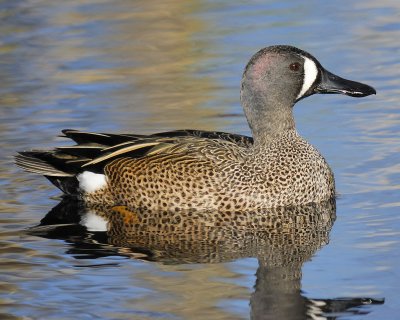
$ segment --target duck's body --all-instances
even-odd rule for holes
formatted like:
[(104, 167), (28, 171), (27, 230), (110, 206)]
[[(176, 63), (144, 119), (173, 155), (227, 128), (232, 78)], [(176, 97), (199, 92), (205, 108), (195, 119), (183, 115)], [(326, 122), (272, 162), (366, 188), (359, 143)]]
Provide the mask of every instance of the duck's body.
[(303, 204), (327, 200), (335, 195), (334, 178), (329, 166), (317, 150), (299, 136), (295, 129), (292, 109), (295, 102), (316, 92), (325, 93), (338, 92), (354, 96), (363, 96), (376, 93), (371, 87), (337, 77), (324, 70), (315, 58), (296, 48), (285, 46), (276, 46), (262, 49), (250, 61), (245, 70), (242, 82), (241, 98), (249, 124), (253, 133), (253, 138), (226, 133), (186, 130), (162, 133), (148, 136), (86, 133), (72, 130), (63, 130), (65, 135), (77, 142), (77, 146), (58, 148), (51, 151), (38, 151), (24, 152), (17, 156), (17, 164), (29, 171), (41, 173), (66, 193), (75, 194), (89, 203), (104, 203), (110, 205), (123, 205), (135, 208), (172, 211), (191, 208), (225, 210), (254, 210), (273, 207)]
[[(218, 210), (256, 210), (261, 208), (303, 204), (326, 200), (334, 196), (334, 178), (329, 166), (317, 150), (305, 141), (293, 130), (273, 140), (266, 146), (256, 148), (254, 145), (240, 146), (220, 140), (196, 140), (204, 146), (200, 150), (198, 144), (188, 146), (184, 153), (172, 157), (168, 154), (161, 154), (135, 160), (130, 159), (118, 160), (110, 168), (105, 170), (107, 176), (112, 176), (113, 169), (123, 174), (110, 179), (111, 202), (117, 200), (134, 207), (143, 207), (151, 209), (173, 210), (191, 208), (210, 208)], [(134, 194), (138, 197), (127, 196)]]
[[(93, 193), (84, 193), (84, 199), (89, 202), (105, 202), (109, 204), (120, 204), (154, 210), (173, 210), (193, 208), (224, 210), (247, 210), (290, 205), (297, 205), (325, 200), (334, 196), (334, 182), (333, 175), (328, 165), (318, 151), (292, 130), (272, 140), (265, 146), (254, 146), (251, 138), (243, 138), (237, 141), (225, 140), (221, 134), (217, 139), (218, 134), (213, 137), (184, 136), (172, 138), (158, 138), (152, 137), (142, 138), (142, 143), (160, 143), (148, 151), (148, 155), (137, 158), (133, 156), (117, 158), (106, 165), (103, 171), (108, 180), (104, 187)], [(203, 136), (207, 136), (207, 132), (202, 132)]]

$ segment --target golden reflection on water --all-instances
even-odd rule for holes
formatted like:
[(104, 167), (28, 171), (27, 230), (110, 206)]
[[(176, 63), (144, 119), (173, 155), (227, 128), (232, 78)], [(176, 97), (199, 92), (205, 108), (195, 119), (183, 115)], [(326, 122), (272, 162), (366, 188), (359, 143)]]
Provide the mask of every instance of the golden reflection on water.
[[(226, 281), (226, 279), (231, 279), (237, 277), (237, 273), (229, 270), (224, 264), (205, 264), (198, 268), (184, 268), (180, 266), (175, 266), (159, 265), (158, 269), (163, 272), (161, 275), (145, 273), (140, 274), (141, 281), (146, 281), (147, 286), (154, 288), (164, 296), (157, 304), (156, 309), (153, 301), (147, 299), (140, 301), (135, 301), (135, 304), (140, 304), (144, 310), (152, 310), (168, 314), (172, 314), (185, 319), (234, 319), (239, 318), (228, 310), (218, 307), (218, 303), (223, 302), (226, 298), (228, 292), (230, 297), (237, 299), (244, 299), (248, 300), (249, 292), (247, 288), (239, 286), (233, 282)], [(165, 276), (164, 272), (171, 273), (170, 277)]]
[[(215, 129), (214, 121), (204, 121), (205, 118), (215, 115), (216, 111), (205, 107), (215, 85), (210, 77), (203, 77), (198, 74), (199, 65), (207, 58), (206, 50), (207, 42), (201, 41), (200, 48), (198, 41), (194, 46), (195, 36), (205, 31), (204, 22), (192, 15), (199, 10), (200, 1), (192, 1), (183, 3), (175, 1), (138, 1), (132, 2), (124, 1), (120, 8), (114, 9), (110, 4), (103, 10), (99, 9), (92, 14), (78, 14), (74, 11), (56, 11), (46, 23), (53, 25), (68, 25), (77, 26), (78, 35), (80, 25), (102, 21), (106, 26), (101, 38), (101, 45), (84, 37), (71, 37), (61, 41), (40, 57), (42, 64), (53, 59), (67, 66), (84, 58), (89, 59), (94, 58), (104, 62), (104, 66), (99, 65), (95, 68), (67, 68), (53, 70), (52, 81), (70, 84), (85, 84), (108, 83), (122, 84), (123, 89), (115, 89), (113, 105), (121, 112), (132, 112), (132, 110), (146, 114), (141, 120), (150, 126), (157, 124), (186, 125), (188, 120), (196, 127), (197, 119), (201, 119), (203, 129)], [(150, 130), (145, 127), (136, 130)], [(136, 119), (131, 119), (134, 124)]]

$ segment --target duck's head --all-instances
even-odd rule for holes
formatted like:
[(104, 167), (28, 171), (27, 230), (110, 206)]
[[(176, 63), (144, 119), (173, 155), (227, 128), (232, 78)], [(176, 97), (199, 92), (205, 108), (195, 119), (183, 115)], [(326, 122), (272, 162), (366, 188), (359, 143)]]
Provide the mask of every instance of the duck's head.
[(287, 126), (294, 126), (294, 121), (288, 118), (292, 117), (291, 109), (296, 102), (315, 93), (330, 94), (337, 93), (355, 97), (362, 97), (377, 93), (375, 89), (368, 85), (342, 78), (328, 71), (310, 54), (295, 47), (284, 45), (277, 45), (264, 48), (257, 52), (250, 60), (245, 69), (242, 80), (241, 98), (246, 115), (254, 134), (256, 130), (280, 130)]

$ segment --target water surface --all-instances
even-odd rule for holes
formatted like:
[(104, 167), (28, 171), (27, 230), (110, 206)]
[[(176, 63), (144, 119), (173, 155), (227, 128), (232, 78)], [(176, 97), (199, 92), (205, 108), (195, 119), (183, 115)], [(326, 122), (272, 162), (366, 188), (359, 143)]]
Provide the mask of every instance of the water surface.
[[(298, 305), (284, 316), (288, 318), (303, 319), (312, 305), (335, 305), (340, 312), (332, 313), (332, 308), (319, 316), (343, 319), (397, 319), (400, 312), (399, 200), (400, 156), (399, 132), (400, 128), (399, 98), (400, 90), (400, 4), (396, 1), (238, 1), (95, 1), (2, 0), (0, 4), (0, 120), (1, 146), (0, 169), (1, 312), (4, 319), (225, 319), (270, 318), (285, 311), (282, 307), (269, 316), (273, 306)], [(210, 251), (198, 251), (197, 259), (185, 256), (162, 258), (177, 248), (162, 251), (159, 247), (131, 248), (132, 243), (110, 242), (104, 235), (88, 232), (73, 224), (53, 230), (30, 231), (59, 203), (57, 190), (41, 177), (25, 173), (14, 166), (12, 157), (16, 151), (67, 143), (57, 136), (61, 129), (71, 128), (95, 131), (148, 133), (179, 128), (193, 128), (250, 134), (239, 101), (239, 87), (242, 70), (252, 54), (262, 47), (273, 44), (291, 44), (313, 53), (328, 70), (342, 76), (367, 83), (377, 88), (378, 95), (361, 99), (333, 95), (314, 96), (297, 103), (295, 111), (298, 131), (320, 150), (332, 167), (340, 196), (336, 202), (335, 219), (322, 220), (325, 224), (309, 225), (287, 230), (294, 240), (289, 247), (282, 245), (273, 250), (278, 238), (266, 244), (260, 237), (220, 243)], [(319, 236), (306, 240), (298, 232), (303, 229)], [(359, 298), (385, 299), (385, 304), (371, 304)], [(210, 242), (200, 248), (210, 248)]]

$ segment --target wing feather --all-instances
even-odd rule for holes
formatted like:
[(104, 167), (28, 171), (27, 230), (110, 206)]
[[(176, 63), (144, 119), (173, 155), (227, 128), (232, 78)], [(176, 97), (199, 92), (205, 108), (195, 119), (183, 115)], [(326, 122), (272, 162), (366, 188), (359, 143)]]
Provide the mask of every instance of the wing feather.
[(201, 157), (208, 153), (210, 155), (225, 147), (232, 150), (246, 148), (253, 144), (252, 138), (241, 135), (220, 132), (193, 130), (179, 130), (148, 135), (96, 133), (67, 129), (62, 131), (65, 137), (69, 138), (77, 143), (78, 145), (58, 147), (52, 150), (43, 151), (37, 150), (22, 152), (16, 155), (16, 164), (25, 170), (51, 177), (69, 177), (74, 176), (85, 170), (90, 170), (94, 172), (103, 172), (104, 167), (113, 160), (124, 157), (131, 158), (153, 157), (156, 155), (197, 154)]

